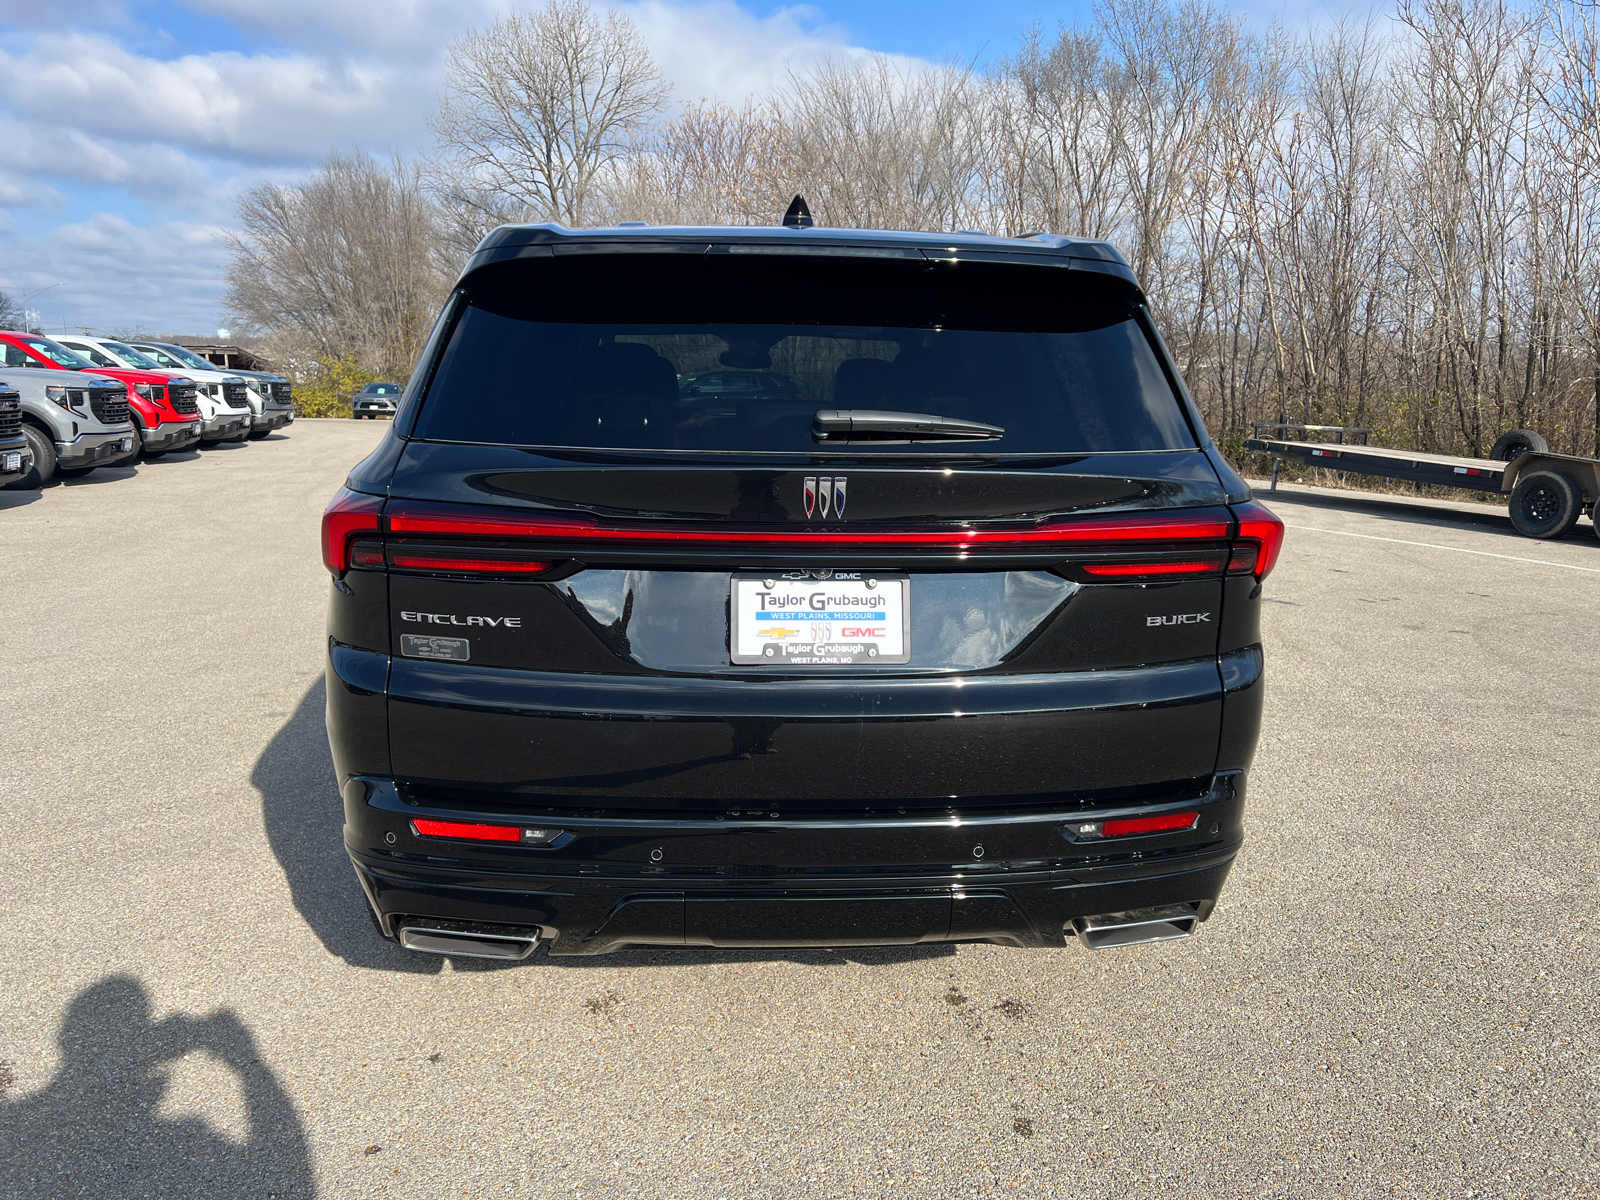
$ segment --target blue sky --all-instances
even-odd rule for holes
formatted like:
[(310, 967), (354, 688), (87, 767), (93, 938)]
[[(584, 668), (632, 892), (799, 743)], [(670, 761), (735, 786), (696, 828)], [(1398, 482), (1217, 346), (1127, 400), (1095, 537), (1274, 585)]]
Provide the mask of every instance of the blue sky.
[[(211, 332), (219, 327), (225, 242), (241, 192), (265, 182), (294, 183), (330, 148), (415, 153), (427, 143), (424, 119), (440, 90), (442, 52), (456, 33), (485, 24), (510, 5), (498, 0), (0, 0), (0, 288), (35, 309), (46, 330)], [(1086, 18), (1088, 3), (1042, 5), (1023, 0), (907, 0), (791, 6), (716, 0), (630, 0), (613, 5), (634, 18), (680, 99), (709, 96), (737, 102), (828, 56), (874, 50), (923, 60), (981, 60), (1008, 53), (1031, 21), (1049, 27)]]

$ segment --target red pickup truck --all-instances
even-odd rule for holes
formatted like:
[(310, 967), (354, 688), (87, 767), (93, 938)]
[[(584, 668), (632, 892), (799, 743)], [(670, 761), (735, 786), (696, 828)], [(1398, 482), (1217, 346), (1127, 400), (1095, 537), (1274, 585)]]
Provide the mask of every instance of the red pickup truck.
[(92, 371), (96, 375), (113, 378), (127, 385), (132, 420), (141, 444), (120, 460), (99, 465), (132, 465), (141, 449), (152, 456), (195, 445), (200, 439), (201, 423), (194, 381), (161, 373), (98, 365), (45, 336), (14, 331), (0, 331), (0, 351), (6, 368), (35, 367), (56, 370)]

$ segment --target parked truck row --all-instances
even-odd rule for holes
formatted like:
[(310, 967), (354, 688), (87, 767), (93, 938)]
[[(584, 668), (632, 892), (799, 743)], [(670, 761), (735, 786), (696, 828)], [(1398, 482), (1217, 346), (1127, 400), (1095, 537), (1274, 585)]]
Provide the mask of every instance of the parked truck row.
[(101, 467), (130, 465), (137, 460), (205, 445), (261, 438), (295, 420), (291, 383), (280, 376), (257, 371), (221, 370), (192, 351), (170, 343), (77, 336), (57, 338), (17, 331), (0, 331), (0, 487), (37, 489), (56, 476), (77, 477)]

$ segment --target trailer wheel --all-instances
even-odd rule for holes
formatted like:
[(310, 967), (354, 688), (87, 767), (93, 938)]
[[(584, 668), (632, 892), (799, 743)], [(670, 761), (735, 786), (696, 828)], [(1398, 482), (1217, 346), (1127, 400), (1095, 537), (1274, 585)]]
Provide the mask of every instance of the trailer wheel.
[(1526, 452), (1545, 453), (1549, 448), (1547, 442), (1537, 431), (1518, 429), (1506, 432), (1497, 439), (1490, 451), (1489, 458), (1496, 461), (1509, 462)]
[(1511, 520), (1517, 531), (1524, 536), (1546, 539), (1560, 536), (1575, 527), (1582, 509), (1582, 491), (1568, 475), (1553, 471), (1536, 471), (1523, 476), (1516, 485), (1511, 495), (1509, 507)]

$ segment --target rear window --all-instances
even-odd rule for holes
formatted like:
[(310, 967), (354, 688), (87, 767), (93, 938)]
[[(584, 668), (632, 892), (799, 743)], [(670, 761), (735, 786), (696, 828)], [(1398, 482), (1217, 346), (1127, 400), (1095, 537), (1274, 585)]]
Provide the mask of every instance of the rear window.
[(816, 454), (811, 422), (818, 409), (851, 408), (926, 413), (1002, 426), (998, 440), (856, 446), (848, 452), (1050, 454), (1187, 449), (1197, 444), (1123, 282), (1110, 277), (1051, 268), (775, 255), (589, 255), (496, 265), (471, 279), (414, 432), (422, 439), (575, 448)]

